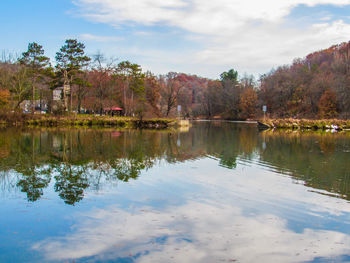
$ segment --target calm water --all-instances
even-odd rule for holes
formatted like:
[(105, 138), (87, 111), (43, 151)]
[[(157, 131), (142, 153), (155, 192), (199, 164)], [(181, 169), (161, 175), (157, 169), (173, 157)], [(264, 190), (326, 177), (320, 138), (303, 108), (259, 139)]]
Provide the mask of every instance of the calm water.
[(330, 262), (350, 262), (350, 135), (279, 132), (260, 132), (251, 124), (199, 122), (187, 131), (178, 132), (152, 131), (131, 131), (68, 129), (51, 130), (41, 129), (5, 129), (0, 131), (0, 262)]

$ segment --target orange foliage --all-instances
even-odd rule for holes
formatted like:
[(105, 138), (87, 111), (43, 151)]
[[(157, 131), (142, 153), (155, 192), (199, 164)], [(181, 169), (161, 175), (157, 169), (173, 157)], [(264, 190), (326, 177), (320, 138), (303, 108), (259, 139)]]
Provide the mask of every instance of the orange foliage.
[(0, 90), (0, 107), (3, 107), (9, 104), (10, 94), (11, 93), (7, 90)]
[(336, 96), (334, 92), (328, 89), (324, 92), (319, 101), (318, 107), (319, 111), (319, 116), (322, 118), (332, 118), (336, 116), (337, 115), (336, 104)]
[(241, 114), (243, 118), (252, 118), (255, 116), (258, 99), (257, 95), (254, 89), (252, 88), (247, 88), (242, 94), (240, 100), (240, 108), (242, 112), (242, 114)]

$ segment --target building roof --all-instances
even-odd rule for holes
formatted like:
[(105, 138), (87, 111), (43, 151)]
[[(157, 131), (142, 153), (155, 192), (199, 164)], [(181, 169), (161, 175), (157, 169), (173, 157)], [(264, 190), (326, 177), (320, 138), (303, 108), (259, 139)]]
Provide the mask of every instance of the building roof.
[(123, 109), (119, 107), (110, 107), (108, 108), (104, 108), (105, 111), (114, 111), (112, 110), (117, 111), (122, 111)]

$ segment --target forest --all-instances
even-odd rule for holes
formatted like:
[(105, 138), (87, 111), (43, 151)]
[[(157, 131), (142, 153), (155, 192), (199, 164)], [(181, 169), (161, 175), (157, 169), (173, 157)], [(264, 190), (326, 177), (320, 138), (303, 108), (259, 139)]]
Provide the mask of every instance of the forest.
[[(102, 52), (88, 56), (85, 52), (85, 45), (75, 39), (67, 39), (55, 56), (55, 61), (51, 61), (45, 54), (43, 46), (34, 42), (28, 44), (28, 49), (18, 56), (3, 53), (0, 63), (0, 110), (2, 114), (10, 112), (45, 112), (58, 115), (74, 113), (105, 114), (107, 108), (121, 107), (123, 116), (154, 117), (178, 117), (178, 105), (181, 105), (181, 117), (188, 118), (243, 120), (262, 117), (262, 106), (267, 105), (267, 116), (271, 118), (337, 118), (346, 119), (350, 117), (350, 41), (308, 55), (302, 59), (295, 59), (291, 65), (283, 65), (262, 76), (257, 80), (251, 75), (245, 74), (240, 77), (237, 71), (232, 69), (222, 73), (217, 80), (172, 71), (163, 75), (156, 75), (149, 71), (144, 72), (140, 65), (127, 61), (119, 61), (113, 58), (107, 58)], [(58, 98), (57, 91), (61, 91)]]

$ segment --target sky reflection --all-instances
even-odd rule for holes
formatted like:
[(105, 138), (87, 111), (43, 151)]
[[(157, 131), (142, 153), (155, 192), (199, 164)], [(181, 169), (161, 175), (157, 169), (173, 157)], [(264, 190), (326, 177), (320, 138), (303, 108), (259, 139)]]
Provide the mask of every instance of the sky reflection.
[(114, 137), (114, 129), (52, 129), (0, 130), (0, 237), (0, 262), (225, 262), (301, 262), (348, 261), (350, 226), (350, 167), (349, 158), (350, 140), (347, 134), (329, 134), (274, 132), (259, 132), (254, 125), (217, 122), (200, 122), (185, 132), (163, 131), (144, 131), (126, 130)]
[[(151, 169), (138, 180), (140, 186), (125, 185), (125, 198), (129, 200), (129, 206), (111, 205), (102, 208), (92, 209), (76, 216), (75, 221), (70, 233), (62, 237), (53, 236), (36, 243), (31, 248), (44, 254), (47, 260), (107, 261), (115, 258), (127, 259), (137, 262), (228, 262), (236, 260), (240, 262), (254, 262), (258, 259), (264, 262), (290, 262), (311, 261), (317, 258), (334, 258), (347, 253), (350, 246), (349, 225), (342, 223), (339, 227), (337, 223), (349, 217), (350, 210), (347, 201), (315, 193), (301, 184), (291, 184), (292, 178), (278, 176), (268, 171), (261, 171), (255, 166), (238, 165), (234, 173), (224, 168), (217, 168), (215, 161), (207, 159), (176, 165), (173, 170), (162, 167)], [(145, 200), (140, 204), (141, 197), (135, 195), (139, 189), (152, 185), (151, 191), (156, 192), (152, 198), (165, 198), (163, 190), (172, 184), (181, 185), (172, 189), (173, 197), (181, 196), (181, 204), (172, 205), (170, 199), (168, 205), (161, 207), (149, 205), (151, 200)], [(181, 186), (186, 181), (195, 191), (186, 190)], [(192, 169), (190, 177), (188, 171), (191, 167), (201, 167), (202, 169)], [(336, 228), (341, 227), (343, 234)], [(166, 171), (167, 177), (162, 176)]]

